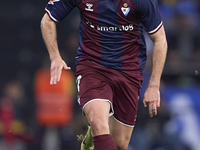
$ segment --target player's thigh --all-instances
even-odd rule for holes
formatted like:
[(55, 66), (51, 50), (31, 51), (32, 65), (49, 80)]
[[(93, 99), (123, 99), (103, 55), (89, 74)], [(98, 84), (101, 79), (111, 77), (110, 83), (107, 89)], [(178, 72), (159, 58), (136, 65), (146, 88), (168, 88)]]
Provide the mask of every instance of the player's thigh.
[(129, 144), (132, 133), (134, 127), (127, 126), (114, 119), (112, 115), (110, 118), (109, 116), (109, 123), (110, 133), (115, 143), (119, 150), (122, 150), (127, 149), (127, 148)]
[(87, 118), (94, 118), (94, 116), (97, 117), (103, 116), (107, 117), (106, 119), (108, 120), (109, 113), (110, 111), (110, 105), (109, 101), (101, 100), (102, 99), (97, 99), (92, 101), (91, 101), (87, 104), (85, 105), (84, 112)]

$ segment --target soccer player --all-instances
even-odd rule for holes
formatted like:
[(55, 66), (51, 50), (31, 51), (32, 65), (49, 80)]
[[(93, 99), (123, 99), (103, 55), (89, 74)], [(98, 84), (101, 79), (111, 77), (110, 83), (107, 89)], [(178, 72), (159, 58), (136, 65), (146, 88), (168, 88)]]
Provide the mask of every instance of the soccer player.
[[(161, 19), (156, 0), (50, 0), (45, 8), (46, 12), (41, 22), (42, 35), (49, 53), (51, 62), (51, 75), (50, 84), (56, 84), (60, 79), (62, 69), (71, 70), (60, 56), (59, 50), (56, 37), (56, 23), (64, 19), (70, 12), (73, 8), (78, 7), (80, 11), (81, 19), (79, 30), (79, 47), (77, 51), (76, 63), (76, 70), (78, 102), (91, 127), (90, 129), (92, 133), (95, 150), (125, 150), (128, 146), (136, 120), (139, 91), (143, 79), (142, 74), (146, 61), (146, 49), (143, 33), (145, 29), (148, 33), (154, 45), (153, 52), (153, 60), (152, 71), (148, 87), (144, 95), (144, 106), (149, 108), (149, 115), (152, 117), (157, 114), (157, 109), (160, 105), (160, 94), (159, 90), (160, 84), (160, 80), (166, 56), (167, 48), (167, 43), (163, 23)], [(81, 147), (82, 150), (87, 149), (86, 147)], [(88, 143), (84, 141), (83, 145)]]

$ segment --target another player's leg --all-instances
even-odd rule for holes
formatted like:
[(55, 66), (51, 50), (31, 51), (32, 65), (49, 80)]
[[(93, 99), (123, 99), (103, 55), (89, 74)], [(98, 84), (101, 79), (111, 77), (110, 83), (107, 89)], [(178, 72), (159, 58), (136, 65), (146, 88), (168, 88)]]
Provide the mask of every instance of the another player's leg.
[(110, 129), (110, 133), (114, 141), (115, 142), (118, 149), (119, 150), (126, 150), (128, 147), (131, 136), (132, 135), (133, 127), (129, 126), (127, 126), (119, 122), (113, 118), (113, 116), (112, 116), (110, 117), (109, 118), (109, 123)]
[(95, 150), (117, 150), (117, 148), (110, 134), (109, 129), (108, 120), (110, 109), (110, 104), (108, 101), (98, 100), (94, 100), (90, 102), (85, 106), (84, 111), (85, 114), (91, 127), (92, 135), (93, 133), (93, 138), (94, 146)]

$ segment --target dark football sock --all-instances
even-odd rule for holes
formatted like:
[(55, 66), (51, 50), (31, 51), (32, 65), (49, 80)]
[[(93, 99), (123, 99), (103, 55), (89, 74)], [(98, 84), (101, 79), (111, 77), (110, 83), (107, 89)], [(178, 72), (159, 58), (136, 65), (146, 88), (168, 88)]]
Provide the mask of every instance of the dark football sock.
[(106, 134), (102, 135), (96, 136), (93, 137), (94, 146), (94, 150), (117, 150), (117, 148), (111, 136), (112, 135)]

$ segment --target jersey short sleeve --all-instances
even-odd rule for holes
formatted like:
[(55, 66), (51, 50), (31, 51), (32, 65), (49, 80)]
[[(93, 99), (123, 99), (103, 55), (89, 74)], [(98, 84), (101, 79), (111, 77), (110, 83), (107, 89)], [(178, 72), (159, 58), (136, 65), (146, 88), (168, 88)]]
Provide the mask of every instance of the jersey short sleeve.
[(159, 29), (162, 25), (162, 21), (161, 16), (160, 14), (158, 5), (157, 0), (138, 0), (138, 2), (136, 6), (136, 10), (141, 18), (141, 21), (143, 25), (144, 26), (146, 31), (150, 34), (152, 34), (158, 31)]
[(62, 20), (70, 13), (72, 9), (76, 7), (78, 4), (79, 0), (50, 0), (47, 5), (45, 9), (45, 10), (53, 21), (58, 22)]

